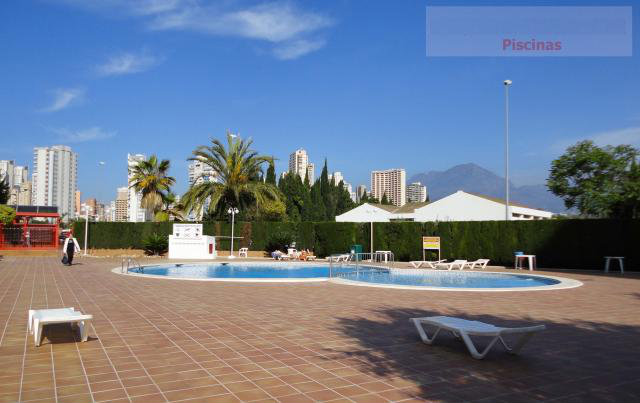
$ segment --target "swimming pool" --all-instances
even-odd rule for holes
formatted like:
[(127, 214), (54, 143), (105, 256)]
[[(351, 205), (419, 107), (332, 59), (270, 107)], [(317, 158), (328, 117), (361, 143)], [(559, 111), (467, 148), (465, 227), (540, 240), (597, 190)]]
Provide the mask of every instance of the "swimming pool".
[[(262, 280), (314, 279), (326, 280), (330, 275), (330, 267), (325, 264), (318, 264), (286, 263), (282, 262), (274, 263), (235, 262), (233, 263), (181, 264), (150, 266), (145, 266), (141, 274), (145, 275), (162, 276), (187, 279), (227, 279), (231, 280), (244, 279)], [(333, 274), (350, 272), (351, 268), (334, 268)]]
[[(330, 281), (343, 284), (364, 286), (424, 290), (491, 291), (521, 291), (571, 288), (583, 285), (579, 281), (561, 277), (542, 275), (507, 273), (503, 272), (451, 271), (420, 269), (390, 269), (362, 266), (356, 268), (350, 265), (336, 266), (330, 268), (328, 264), (316, 263), (272, 262), (243, 262), (217, 263), (192, 263), (143, 266), (142, 270), (132, 269), (127, 274), (138, 276), (187, 280), (254, 282), (293, 282)], [(114, 272), (119, 273), (121, 268), (115, 268)]]

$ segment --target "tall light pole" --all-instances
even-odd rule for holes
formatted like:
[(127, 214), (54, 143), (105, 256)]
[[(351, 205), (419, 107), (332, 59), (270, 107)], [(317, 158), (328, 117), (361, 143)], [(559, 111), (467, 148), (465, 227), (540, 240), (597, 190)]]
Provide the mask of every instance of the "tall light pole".
[(89, 221), (89, 207), (87, 204), (85, 207), (85, 224), (84, 243), (84, 251), (83, 255), (87, 257), (87, 243), (88, 239)]
[(233, 246), (234, 238), (234, 224), (235, 214), (239, 213), (239, 209), (235, 207), (231, 207), (228, 209), (228, 213), (232, 215), (232, 219), (231, 238), (231, 247), (230, 252), (229, 259), (234, 259), (235, 257), (233, 254), (233, 250), (234, 250)]
[(512, 84), (512, 80), (505, 80), (503, 83), (505, 87), (505, 188), (506, 194), (505, 215), (505, 219), (507, 222), (510, 218), (509, 209), (509, 88)]

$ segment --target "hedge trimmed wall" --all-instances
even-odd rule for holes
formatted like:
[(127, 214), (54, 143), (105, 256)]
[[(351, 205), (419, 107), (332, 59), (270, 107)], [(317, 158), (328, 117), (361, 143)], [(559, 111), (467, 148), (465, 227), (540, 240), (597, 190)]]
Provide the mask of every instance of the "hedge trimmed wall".
[[(629, 269), (640, 269), (640, 220), (544, 220), (540, 221), (432, 222), (427, 223), (405, 222), (374, 223), (374, 250), (393, 250), (397, 261), (422, 260), (421, 235), (441, 236), (442, 259), (462, 258), (466, 259), (489, 258), (495, 265), (513, 265), (513, 251), (523, 251), (528, 254), (536, 254), (539, 267), (602, 269), (604, 262), (603, 256), (626, 256), (625, 265)], [(274, 234), (285, 234), (295, 241), (298, 249), (311, 249), (320, 257), (348, 251), (350, 246), (357, 243), (363, 245), (364, 251), (370, 251), (370, 223), (310, 222), (240, 222), (235, 224), (235, 234), (244, 238), (235, 242), (234, 248), (248, 246), (252, 250), (264, 250), (266, 245)], [(90, 223), (89, 247), (110, 249), (129, 248), (141, 249), (143, 239), (153, 232), (163, 235), (172, 234), (172, 223), (125, 223), (106, 222), (102, 223)], [(208, 222), (202, 227), (206, 235), (229, 235), (231, 231), (229, 222)], [(84, 223), (79, 222), (74, 225), (75, 236), (82, 241), (84, 235)], [(222, 238), (217, 245), (217, 250), (229, 250), (229, 239)]]

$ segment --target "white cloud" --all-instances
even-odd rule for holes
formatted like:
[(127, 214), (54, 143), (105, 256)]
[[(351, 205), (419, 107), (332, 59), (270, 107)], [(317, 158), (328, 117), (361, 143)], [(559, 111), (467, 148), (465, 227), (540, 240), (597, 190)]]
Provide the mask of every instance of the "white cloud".
[(79, 88), (61, 88), (53, 91), (53, 99), (51, 103), (47, 106), (42, 109), (42, 111), (47, 112), (55, 112), (66, 108), (73, 105), (81, 102), (84, 96), (84, 90)]
[(629, 127), (622, 129), (618, 129), (591, 134), (583, 138), (565, 139), (556, 142), (552, 147), (552, 152), (563, 153), (570, 146), (580, 141), (587, 140), (592, 140), (597, 146), (614, 145), (612, 146), (624, 144), (640, 147), (640, 127)]
[(59, 136), (58, 141), (69, 143), (78, 143), (108, 139), (114, 137), (117, 133), (114, 131), (106, 131), (100, 127), (96, 126), (87, 129), (75, 130), (71, 130), (67, 128), (56, 128), (51, 130)]
[(112, 56), (103, 64), (97, 67), (97, 73), (103, 76), (121, 75), (137, 73), (145, 71), (160, 63), (161, 59), (145, 52), (140, 53), (124, 53)]
[(281, 59), (293, 59), (319, 49), (325, 45), (325, 41), (316, 37), (321, 30), (334, 24), (332, 19), (319, 13), (303, 10), (295, 6), (292, 2), (278, 1), (251, 6), (240, 6), (237, 1), (213, 2), (206, 3), (197, 0), (57, 0), (64, 3), (96, 11), (113, 12), (139, 18), (152, 30), (161, 30), (190, 31), (219, 36), (233, 36), (269, 42), (274, 44), (273, 55)]
[(57, 2), (97, 12), (108, 12), (113, 10), (118, 13), (124, 13), (130, 15), (151, 15), (163, 12), (168, 12), (187, 2), (183, 0), (57, 0)]
[(283, 3), (268, 3), (244, 9), (229, 11), (223, 11), (211, 6), (207, 7), (193, 6), (158, 15), (152, 21), (150, 27), (154, 29), (165, 30), (171, 29), (192, 30), (211, 34), (237, 36), (274, 42), (279, 42), (298, 39), (302, 35), (311, 33), (332, 24), (331, 20), (319, 14), (302, 11), (289, 4)]
[(273, 52), (278, 59), (285, 60), (295, 59), (306, 54), (314, 51), (319, 49), (324, 46), (324, 41), (320, 40), (312, 41), (303, 39), (301, 40), (297, 40), (292, 42), (288, 42), (282, 45), (275, 48)]

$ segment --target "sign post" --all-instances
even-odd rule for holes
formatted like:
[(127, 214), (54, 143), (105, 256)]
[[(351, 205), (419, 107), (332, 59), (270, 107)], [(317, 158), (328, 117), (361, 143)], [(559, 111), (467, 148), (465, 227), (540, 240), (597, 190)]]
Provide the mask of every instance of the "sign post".
[(425, 259), (425, 250), (437, 250), (438, 252), (438, 260), (442, 260), (440, 258), (440, 237), (431, 236), (431, 237), (427, 236), (422, 236), (423, 261), (427, 259)]

